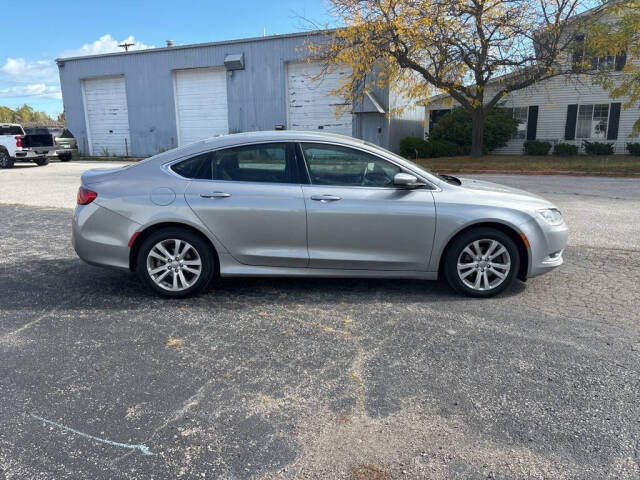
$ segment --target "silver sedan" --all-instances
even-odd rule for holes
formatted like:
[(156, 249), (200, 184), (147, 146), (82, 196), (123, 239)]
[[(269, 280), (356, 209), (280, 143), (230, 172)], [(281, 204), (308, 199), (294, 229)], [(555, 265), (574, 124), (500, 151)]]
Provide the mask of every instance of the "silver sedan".
[(485, 298), (502, 292), (517, 278), (523, 281), (561, 266), (568, 230), (558, 209), (548, 201), (524, 191), (480, 181), (435, 174), (375, 145), (348, 137), (320, 133), (287, 131), (238, 134), (219, 137), (172, 150), (122, 168), (84, 172), (73, 223), (73, 245), (78, 255), (88, 263), (136, 272), (144, 283), (164, 297), (186, 297), (203, 291), (215, 276), (289, 276), (445, 279), (457, 292)]

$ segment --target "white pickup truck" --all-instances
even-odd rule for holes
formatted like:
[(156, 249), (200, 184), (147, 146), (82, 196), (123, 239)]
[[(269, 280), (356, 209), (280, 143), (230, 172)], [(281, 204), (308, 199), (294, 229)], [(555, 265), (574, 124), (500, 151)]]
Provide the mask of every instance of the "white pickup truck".
[(52, 136), (47, 132), (42, 132), (38, 129), (32, 133), (26, 134), (21, 125), (17, 124), (0, 124), (0, 168), (12, 168), (15, 162), (33, 162), (40, 166), (48, 164), (48, 155), (55, 154), (56, 150)]

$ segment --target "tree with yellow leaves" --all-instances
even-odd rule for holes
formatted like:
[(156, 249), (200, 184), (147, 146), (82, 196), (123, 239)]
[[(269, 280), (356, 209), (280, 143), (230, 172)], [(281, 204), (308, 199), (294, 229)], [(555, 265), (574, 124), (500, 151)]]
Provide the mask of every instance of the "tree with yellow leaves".
[(328, 32), (326, 42), (309, 46), (313, 58), (323, 60), (327, 69), (346, 68), (349, 73), (348, 80), (336, 93), (353, 103), (358, 102), (371, 84), (383, 88), (392, 85), (403, 85), (402, 95), (410, 99), (425, 100), (435, 93), (445, 93), (471, 113), (473, 121), (472, 156), (481, 156), (485, 120), (489, 111), (510, 92), (525, 88), (536, 82), (567, 73), (571, 68), (570, 54), (574, 38), (570, 32), (580, 28), (583, 16), (579, 14), (597, 3), (586, 0), (329, 0), (331, 12), (344, 27)]
[[(593, 17), (587, 27), (585, 43), (590, 55), (595, 58), (614, 58), (618, 55), (624, 54), (626, 58), (636, 61), (626, 61), (623, 69), (619, 72), (613, 72), (609, 69), (598, 69), (594, 75), (594, 82), (608, 89), (612, 98), (624, 98), (623, 107), (629, 108), (640, 103), (640, 70), (636, 62), (640, 58), (640, 0), (618, 0), (604, 5), (599, 15)], [(640, 118), (634, 123), (633, 134), (640, 134)]]

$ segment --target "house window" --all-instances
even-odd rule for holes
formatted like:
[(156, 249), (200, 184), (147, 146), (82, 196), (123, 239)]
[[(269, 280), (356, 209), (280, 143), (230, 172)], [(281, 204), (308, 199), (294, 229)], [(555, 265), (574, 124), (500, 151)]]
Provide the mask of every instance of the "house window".
[(525, 139), (527, 135), (528, 119), (528, 107), (515, 107), (511, 109), (513, 118), (518, 121), (517, 131), (513, 138), (516, 139)]
[(580, 105), (578, 110), (576, 134), (576, 138), (587, 139), (605, 139), (607, 134), (609, 111), (609, 104), (596, 104), (594, 105)]
[(626, 52), (622, 52), (617, 55), (596, 56), (590, 57), (586, 47), (584, 35), (576, 35), (573, 50), (573, 61), (574, 70), (579, 71), (602, 71), (621, 71), (626, 61)]

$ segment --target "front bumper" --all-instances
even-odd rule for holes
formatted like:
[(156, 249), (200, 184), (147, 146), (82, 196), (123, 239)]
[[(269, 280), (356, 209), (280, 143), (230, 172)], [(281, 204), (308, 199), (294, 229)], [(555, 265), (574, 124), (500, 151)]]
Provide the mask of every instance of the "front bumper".
[(101, 206), (94, 202), (84, 206), (78, 205), (75, 210), (72, 226), (72, 244), (79, 257), (86, 262), (93, 265), (106, 266), (128, 271), (130, 262), (128, 242), (134, 233), (140, 228), (139, 224)]
[(521, 231), (525, 234), (529, 242), (529, 263), (527, 271), (527, 277), (533, 277), (541, 275), (550, 271), (563, 264), (563, 253), (567, 245), (568, 233), (568, 228), (565, 222), (557, 226), (552, 226), (545, 224), (542, 221), (532, 220), (520, 226)]

